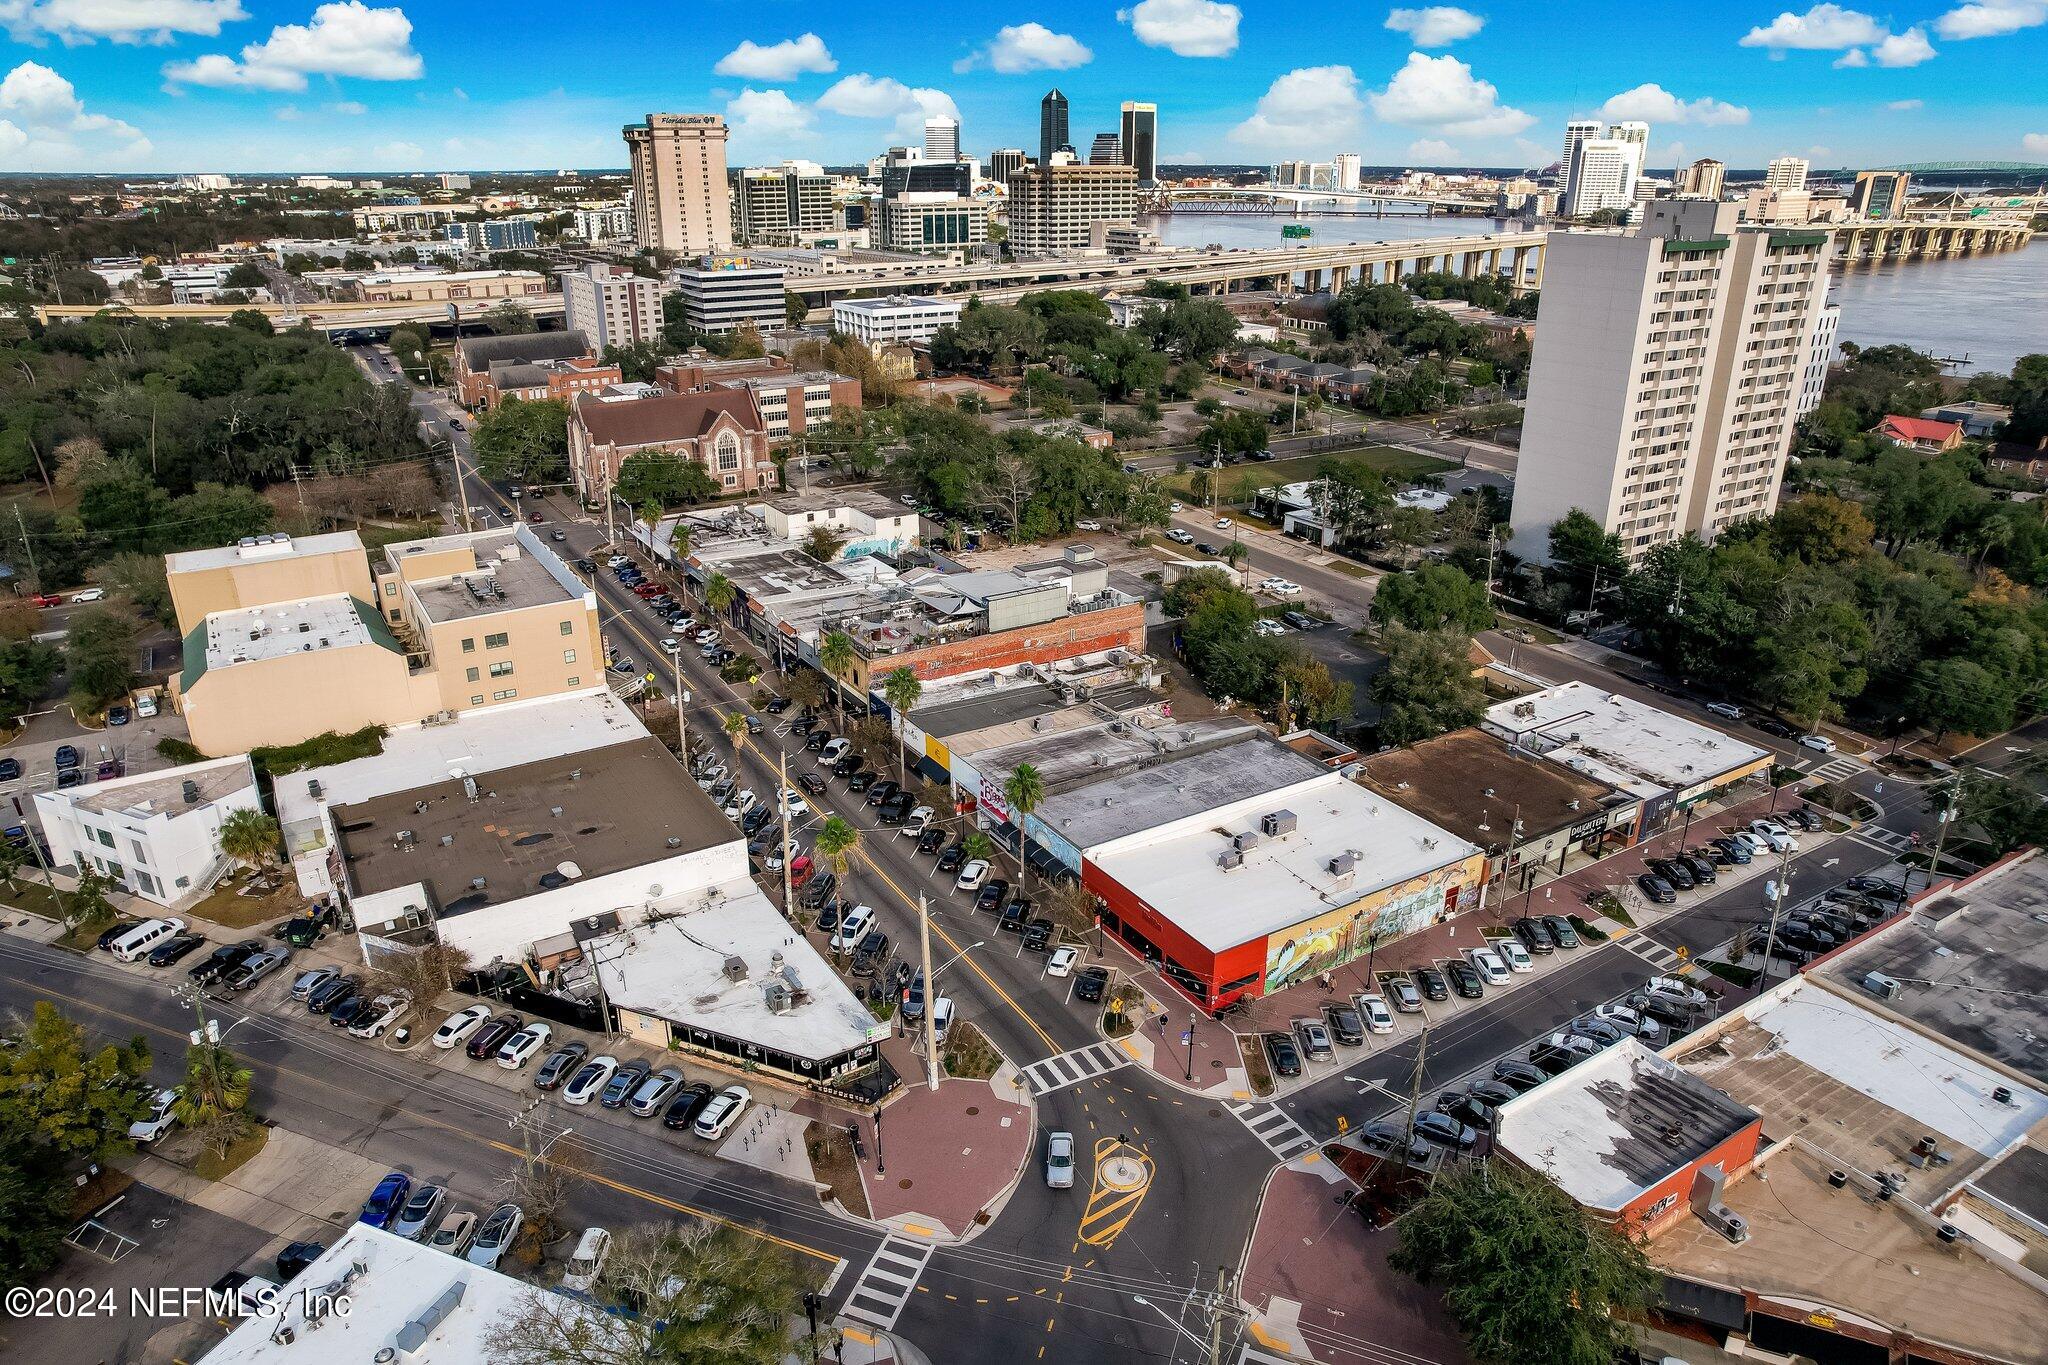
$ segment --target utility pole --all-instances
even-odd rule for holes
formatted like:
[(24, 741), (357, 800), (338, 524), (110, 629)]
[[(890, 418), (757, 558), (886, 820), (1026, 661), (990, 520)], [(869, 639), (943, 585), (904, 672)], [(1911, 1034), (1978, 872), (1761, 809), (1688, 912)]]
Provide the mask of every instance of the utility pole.
[(1768, 929), (1763, 963), (1759, 983), (1767, 986), (1779, 924), (1789, 890), (1788, 848), (1781, 848), (1778, 852), (1779, 863), (1777, 880), (1772, 891), (1772, 909)]
[[(1927, 886), (1931, 889), (1939, 872), (1939, 864), (1947, 830), (1958, 812), (1961, 798), (1962, 769), (1958, 768), (1951, 779), (1952, 790), (1937, 814), (1938, 829), (1932, 856), (1927, 872)], [(1911, 880), (1909, 871), (1907, 881)]]
[(923, 1023), (928, 1089), (937, 1090), (939, 1083), (939, 1060), (937, 1052), (934, 1016), (937, 999), (937, 984), (932, 970), (928, 908), (925, 896), (921, 893), (919, 899), (920, 950), (924, 977), (924, 998)]
[(679, 654), (670, 655), (673, 684), (673, 696), (677, 723), (679, 759), (687, 769), (689, 765), (685, 703), (689, 698), (683, 688)]
[(1412, 1074), (1406, 1116), (1404, 1139), (1400, 1162), (1404, 1177), (1409, 1168), (1409, 1150), (1415, 1140), (1415, 1126), (1425, 1065), (1429, 1028), (1426, 1023), (1418, 1035), (1418, 1046), (1416, 1059)]
[(1224, 1306), (1228, 1277), (1227, 1268), (1218, 1266), (1216, 1293), (1209, 1306), (1210, 1329), (1209, 1348), (1209, 1365), (1222, 1365), (1223, 1357), (1222, 1327), (1225, 1314)]
[(29, 565), (31, 579), (39, 590), (42, 586), (40, 579), (39, 571), (36, 566), (32, 547), (26, 532), (25, 523), (21, 509), (21, 503), (16, 501), (14, 508), (24, 552)]

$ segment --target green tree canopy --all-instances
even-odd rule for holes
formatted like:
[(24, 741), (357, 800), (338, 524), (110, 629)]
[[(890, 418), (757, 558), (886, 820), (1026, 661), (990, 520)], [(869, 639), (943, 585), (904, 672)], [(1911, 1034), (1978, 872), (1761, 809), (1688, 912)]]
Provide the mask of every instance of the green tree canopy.
[(1426, 564), (1414, 571), (1385, 576), (1377, 587), (1371, 609), (1374, 619), (1384, 624), (1392, 622), (1418, 631), (1454, 628), (1470, 634), (1492, 626), (1495, 617), (1484, 587), (1451, 565)]
[(1387, 628), (1382, 639), (1388, 662), (1370, 683), (1370, 695), (1380, 708), (1379, 733), (1383, 743), (1402, 746), (1477, 723), (1487, 702), (1483, 689), (1473, 674), (1469, 637), (1456, 631), (1415, 631), (1396, 624)]
[(566, 476), (569, 406), (560, 399), (524, 400), (509, 396), (477, 421), (470, 437), (478, 471), (486, 477), (522, 483), (559, 481)]

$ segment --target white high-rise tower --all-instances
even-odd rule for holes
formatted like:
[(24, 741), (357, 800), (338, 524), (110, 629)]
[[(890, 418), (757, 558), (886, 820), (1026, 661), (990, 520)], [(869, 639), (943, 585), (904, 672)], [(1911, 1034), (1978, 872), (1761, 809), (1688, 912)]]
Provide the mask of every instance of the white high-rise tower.
[(938, 116), (926, 119), (924, 127), (924, 159), (928, 162), (955, 163), (959, 159), (960, 129), (959, 120), (948, 116)]

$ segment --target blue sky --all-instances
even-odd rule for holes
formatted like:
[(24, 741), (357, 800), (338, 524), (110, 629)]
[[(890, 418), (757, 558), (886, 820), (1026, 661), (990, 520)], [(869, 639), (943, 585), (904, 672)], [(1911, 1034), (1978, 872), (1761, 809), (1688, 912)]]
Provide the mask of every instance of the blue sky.
[(1778, 153), (1808, 154), (1820, 166), (1973, 159), (2048, 163), (2048, 106), (2039, 92), (2048, 46), (2048, 0), (1932, 0), (1898, 11), (1822, 3), (1795, 9), (1743, 0), (1552, 0), (1407, 8), (1253, 0), (1021, 0), (1013, 7), (720, 0), (666, 5), (390, 0), (0, 0), (0, 170), (255, 170), (504, 168), (621, 165), (620, 125), (649, 111), (722, 112), (734, 123), (734, 164), (799, 157), (843, 164), (915, 135), (926, 113), (958, 111), (965, 151), (1036, 144), (1037, 99), (1054, 84), (1070, 95), (1076, 146), (1114, 126), (1124, 98), (1160, 105), (1161, 159), (1258, 162), (1359, 152), (1370, 163), (1539, 165), (1556, 158), (1566, 117), (1602, 113), (1651, 121), (1653, 166), (1708, 155), (1751, 167)]

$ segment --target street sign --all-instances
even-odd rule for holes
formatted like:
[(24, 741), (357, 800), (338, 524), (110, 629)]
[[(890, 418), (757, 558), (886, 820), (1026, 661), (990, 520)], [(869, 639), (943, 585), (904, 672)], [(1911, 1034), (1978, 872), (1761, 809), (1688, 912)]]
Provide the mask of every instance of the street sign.
[(1309, 225), (1301, 224), (1284, 224), (1281, 229), (1282, 239), (1306, 239), (1312, 235), (1312, 229)]
[(1690, 955), (1690, 951), (1688, 947), (1682, 945), (1674, 949), (1675, 956), (1682, 961), (1689, 959)]

